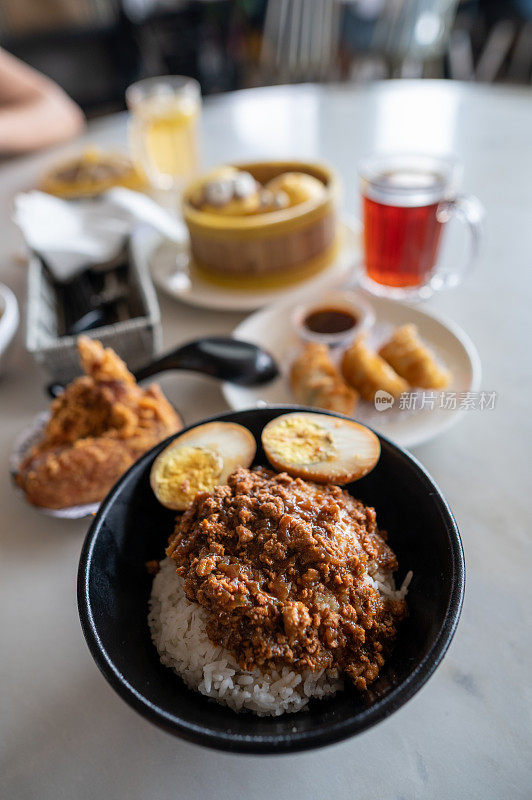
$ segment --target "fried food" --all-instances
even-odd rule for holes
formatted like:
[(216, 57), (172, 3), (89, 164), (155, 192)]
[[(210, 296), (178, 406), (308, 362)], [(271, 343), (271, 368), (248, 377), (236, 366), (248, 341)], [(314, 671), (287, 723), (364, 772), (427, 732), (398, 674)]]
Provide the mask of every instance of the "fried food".
[(122, 186), (136, 190), (142, 190), (145, 184), (145, 178), (141, 175), (128, 157), (120, 153), (106, 153), (92, 146), (66, 162), (56, 165), (44, 176), (40, 187), (42, 191), (63, 198), (93, 197), (117, 186)]
[(104, 349), (99, 342), (80, 335), (78, 342), (78, 352), (85, 375), (74, 380), (51, 405), (51, 416), (40, 441), (30, 452), (20, 466), (16, 481), (24, 491), (29, 502), (45, 508), (58, 509), (102, 500), (115, 482), (144, 452), (182, 427), (181, 419), (163, 395), (158, 385), (152, 384), (146, 389), (139, 387), (124, 363), (110, 348)]
[(363, 337), (359, 337), (344, 354), (342, 362), (342, 373), (346, 381), (359, 392), (364, 400), (373, 402), (375, 393), (380, 390), (386, 391), (396, 399), (404, 392), (409, 390), (409, 385), (381, 356), (374, 352), (367, 346)]
[(429, 389), (441, 389), (447, 386), (451, 376), (449, 371), (439, 366), (430, 350), (425, 346), (419, 337), (417, 327), (413, 324), (408, 324), (396, 329), (390, 340), (382, 346), (379, 352), (380, 356), (388, 362), (396, 372), (413, 386)]
[(292, 365), (290, 375), (290, 385), (296, 399), (300, 404), (312, 406), (349, 415), (353, 414), (358, 398), (358, 393), (345, 382), (340, 372), (332, 362), (326, 345), (317, 343), (308, 343)]

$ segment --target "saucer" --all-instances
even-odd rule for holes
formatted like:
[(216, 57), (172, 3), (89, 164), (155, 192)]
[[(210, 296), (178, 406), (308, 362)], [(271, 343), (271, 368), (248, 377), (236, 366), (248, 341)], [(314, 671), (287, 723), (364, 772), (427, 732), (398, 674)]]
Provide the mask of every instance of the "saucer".
[(217, 286), (203, 279), (190, 268), (188, 236), (184, 229), (182, 242), (171, 242), (149, 228), (139, 228), (133, 235), (133, 246), (132, 251), (140, 266), (147, 266), (151, 272), (155, 284), (167, 294), (187, 304), (202, 308), (231, 311), (252, 311), (288, 298), (295, 298), (303, 293), (329, 290), (346, 282), (360, 261), (361, 250), (360, 237), (360, 222), (344, 220), (341, 224), (341, 246), (333, 262), (318, 274), (296, 283), (274, 289), (229, 289)]

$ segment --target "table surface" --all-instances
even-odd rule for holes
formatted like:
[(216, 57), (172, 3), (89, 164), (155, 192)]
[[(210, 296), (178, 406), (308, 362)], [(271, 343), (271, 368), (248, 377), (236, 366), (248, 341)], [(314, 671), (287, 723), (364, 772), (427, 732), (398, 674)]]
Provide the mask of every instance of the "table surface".
[[(465, 328), (479, 349), (483, 365), (483, 388), (499, 392), (495, 411), (468, 412), (454, 430), (414, 451), (445, 493), (462, 532), (468, 572), (466, 595), (460, 626), (446, 658), (428, 684), (399, 712), (369, 731), (346, 742), (307, 754), (278, 757), (245, 757), (208, 751), (171, 737), (137, 715), (108, 686), (91, 659), (81, 633), (76, 606), (76, 569), (87, 521), (56, 521), (34, 511), (12, 490), (6, 471), (0, 484), (1, 531), (0, 796), (13, 800), (75, 798), (218, 798), (377, 798), (381, 800), (531, 797), (532, 793), (530, 655), (530, 594), (529, 468), (531, 373), (529, 354), (532, 252), (532, 95), (530, 91), (438, 82), (397, 81), (364, 88), (303, 86), (249, 90), (207, 100), (202, 133), (205, 165), (254, 156), (324, 158), (343, 175), (346, 210), (356, 211), (356, 162), (370, 150), (453, 152), (465, 163), (464, 187), (481, 198), (487, 210), (484, 250), (478, 270), (460, 289), (431, 298), (426, 307), (446, 313)], [(79, 142), (0, 166), (0, 278), (15, 290), (24, 307), (25, 268), (20, 264), (21, 240), (9, 217), (14, 193), (33, 186), (40, 172), (59, 155), (79, 150)], [(7, 374), (0, 381), (0, 442), (5, 462), (16, 434), (46, 405), (45, 378), (25, 351), (21, 329)], [(161, 295), (165, 346), (202, 334), (230, 332), (243, 315), (191, 309)], [(218, 385), (190, 374), (164, 378), (163, 386), (189, 423), (226, 408)], [(116, 115), (91, 123), (83, 140), (107, 146), (126, 146), (126, 115)]]

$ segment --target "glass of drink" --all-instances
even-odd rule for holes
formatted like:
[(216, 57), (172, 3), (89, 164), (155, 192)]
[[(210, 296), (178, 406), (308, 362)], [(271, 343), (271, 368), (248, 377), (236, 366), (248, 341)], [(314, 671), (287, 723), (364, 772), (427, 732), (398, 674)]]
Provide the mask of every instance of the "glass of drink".
[[(372, 293), (398, 299), (424, 299), (440, 288), (449, 288), (459, 284), (476, 259), (479, 248), (483, 210), (481, 203), (476, 197), (459, 193), (461, 172), (458, 162), (451, 158), (423, 155), (396, 154), (370, 156), (360, 165), (359, 172), (363, 211), (364, 265), (362, 285)], [(465, 223), (469, 231), (469, 253), (459, 266), (451, 270), (443, 268), (439, 263), (440, 245), (445, 224), (453, 215)]]
[(152, 185), (157, 189), (167, 190), (178, 189), (197, 171), (199, 164), (198, 123), (201, 106), (201, 93), (199, 83), (191, 78), (183, 76), (164, 76), (142, 80), (128, 87), (125, 100), (131, 113), (130, 124), (130, 142), (134, 160), (144, 172)]

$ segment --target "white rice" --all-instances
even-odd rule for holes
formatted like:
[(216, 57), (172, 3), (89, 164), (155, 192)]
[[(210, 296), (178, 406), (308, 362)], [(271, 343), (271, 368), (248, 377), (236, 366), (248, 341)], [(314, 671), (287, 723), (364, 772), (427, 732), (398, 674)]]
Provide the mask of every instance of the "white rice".
[[(287, 667), (267, 672), (256, 669), (252, 672), (242, 670), (228, 651), (212, 643), (206, 633), (207, 612), (199, 605), (188, 600), (184, 594), (183, 579), (175, 573), (175, 564), (169, 557), (162, 561), (153, 582), (148, 621), (152, 638), (162, 663), (171, 668), (193, 689), (237, 711), (250, 710), (261, 716), (271, 715), (277, 716), (287, 712), (297, 712), (306, 706), (311, 698), (322, 698), (343, 688), (343, 681), (334, 670), (297, 673)], [(403, 599), (412, 574), (408, 573), (400, 589), (396, 591), (392, 576), (376, 572), (367, 580), (389, 599)]]

